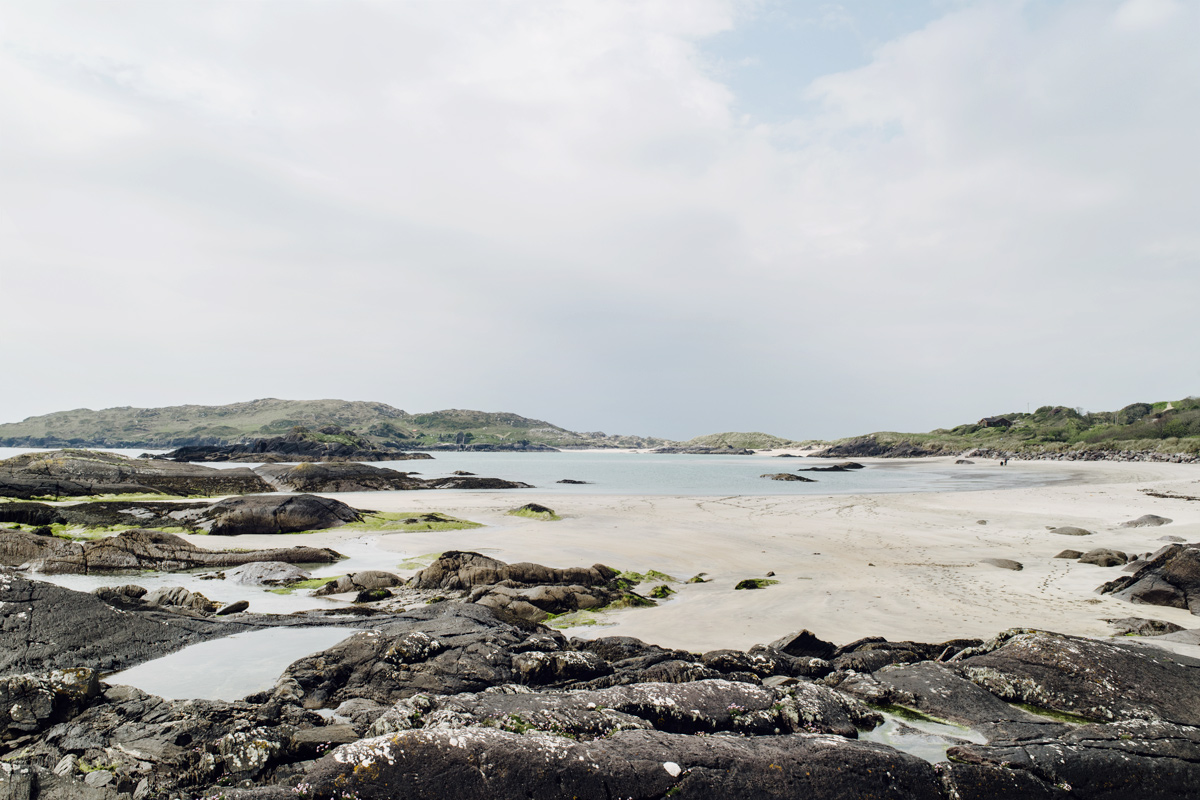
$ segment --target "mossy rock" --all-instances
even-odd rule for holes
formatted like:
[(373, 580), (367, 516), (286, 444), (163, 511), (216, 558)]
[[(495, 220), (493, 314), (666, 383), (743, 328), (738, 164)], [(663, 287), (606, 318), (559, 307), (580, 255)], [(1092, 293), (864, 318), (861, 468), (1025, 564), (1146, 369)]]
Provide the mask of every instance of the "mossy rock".
[(666, 599), (671, 595), (677, 593), (667, 585), (663, 584), (655, 587), (649, 593), (649, 597), (656, 599)]
[(510, 511), (509, 510), (508, 515), (548, 521), (556, 521), (562, 519), (553, 510), (545, 506), (534, 503), (530, 503)]
[(377, 588), (373, 589), (367, 589), (359, 592), (355, 599), (354, 603), (363, 603), (374, 602), (386, 599), (392, 597), (393, 593), (389, 590), (385, 588)]
[(762, 589), (772, 585), (779, 584), (778, 580), (767, 579), (763, 578), (756, 578), (752, 579), (746, 579), (741, 581), (735, 586), (735, 590), (741, 590)]
[(706, 578), (707, 573), (701, 572), (686, 581), (687, 584), (692, 584), (708, 583), (711, 579)]

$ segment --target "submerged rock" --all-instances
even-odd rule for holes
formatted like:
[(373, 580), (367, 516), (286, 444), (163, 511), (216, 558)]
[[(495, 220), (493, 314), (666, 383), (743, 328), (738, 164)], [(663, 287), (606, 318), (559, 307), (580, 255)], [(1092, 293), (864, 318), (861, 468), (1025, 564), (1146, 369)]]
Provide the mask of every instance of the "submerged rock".
[(773, 474), (766, 474), (760, 475), (761, 478), (765, 478), (777, 481), (815, 482), (816, 480), (802, 476), (789, 473), (775, 473)]

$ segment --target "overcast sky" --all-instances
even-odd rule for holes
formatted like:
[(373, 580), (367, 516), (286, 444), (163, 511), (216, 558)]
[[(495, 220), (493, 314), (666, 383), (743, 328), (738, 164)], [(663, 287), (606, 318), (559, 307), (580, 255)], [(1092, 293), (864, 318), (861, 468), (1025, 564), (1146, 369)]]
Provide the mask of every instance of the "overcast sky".
[(453, 407), (522, 413), (571, 428), (683, 438), (720, 430), (761, 430), (795, 438), (834, 437), (876, 430), (927, 430), (1051, 403), (1101, 410), (1200, 393), (1200, 4), (1170, 0), (1056, 0), (1034, 1), (850, 0), (841, 3), (725, 0), (430, 0), (426, 2), (7, 2), (0, 16), (0, 422), (69, 408), (235, 402), (263, 397), (379, 400), (413, 412)]

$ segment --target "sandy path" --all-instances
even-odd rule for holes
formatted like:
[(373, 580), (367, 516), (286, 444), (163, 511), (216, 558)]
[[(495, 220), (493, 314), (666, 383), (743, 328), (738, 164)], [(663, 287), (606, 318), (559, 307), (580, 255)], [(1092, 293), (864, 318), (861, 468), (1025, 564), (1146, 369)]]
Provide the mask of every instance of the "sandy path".
[[(656, 569), (682, 579), (706, 571), (711, 583), (676, 586), (680, 593), (657, 608), (622, 611), (607, 616), (612, 625), (574, 630), (576, 636), (627, 635), (695, 651), (766, 643), (792, 630), (807, 628), (830, 640), (843, 643), (866, 635), (933, 641), (963, 636), (987, 636), (1016, 625), (1087, 635), (1107, 635), (1106, 617), (1146, 616), (1200, 628), (1200, 619), (1182, 610), (1132, 605), (1093, 593), (1097, 586), (1122, 574), (1119, 568), (1103, 568), (1052, 557), (1061, 550), (1110, 547), (1132, 553), (1156, 550), (1165, 534), (1200, 542), (1200, 503), (1146, 497), (1143, 487), (1200, 495), (1200, 465), (1012, 462), (1008, 468), (1076, 478), (1075, 482), (1034, 488), (966, 492), (845, 496), (662, 497), (427, 492), (332, 495), (357, 507), (391, 511), (441, 511), (487, 524), (485, 528), (467, 531), (378, 535), (382, 568), (392, 568), (404, 558), (452, 549), (479, 550), (506, 561), (534, 561), (557, 567), (604, 563), (628, 571)], [(504, 511), (531, 500), (552, 506), (566, 519), (549, 523), (504, 516)], [(1158, 528), (1118, 529), (1117, 524), (1149, 512), (1174, 519), (1174, 524)], [(773, 571), (780, 583), (763, 591), (733, 591), (737, 581)], [(307, 543), (335, 546), (350, 534), (336, 530), (306, 535)], [(1095, 531), (1093, 536), (1073, 537), (1048, 533), (1047, 526), (1072, 525)], [(1025, 567), (1020, 573), (979, 563), (986, 557), (1019, 560)], [(237, 547), (278, 546), (278, 537), (238, 537)]]

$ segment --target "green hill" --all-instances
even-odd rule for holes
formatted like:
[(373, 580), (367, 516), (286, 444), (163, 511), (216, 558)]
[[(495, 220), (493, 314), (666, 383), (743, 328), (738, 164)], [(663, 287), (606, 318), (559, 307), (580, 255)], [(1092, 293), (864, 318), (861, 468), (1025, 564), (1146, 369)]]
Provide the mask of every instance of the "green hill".
[(722, 432), (696, 437), (679, 445), (685, 447), (705, 447), (761, 450), (766, 449), (777, 449), (801, 446), (803, 443), (797, 442), (768, 434), (759, 432)]
[(1044, 406), (1031, 413), (1014, 412), (927, 433), (880, 432), (836, 441), (823, 453), (833, 456), (910, 456), (954, 454), (974, 449), (1019, 454), (1059, 453), (1080, 457), (1118, 452), (1200, 455), (1200, 398), (1189, 397), (1179, 401), (1131, 404), (1113, 412), (1085, 412), (1081, 409), (1062, 406)]
[(656, 438), (573, 432), (547, 422), (508, 413), (493, 413), (455, 409), (415, 415), (382, 403), (335, 400), (290, 401), (270, 398), (219, 406), (188, 405), (159, 408), (120, 407), (100, 410), (78, 409), (28, 418), (20, 422), (0, 424), (0, 446), (141, 448), (167, 449), (185, 446), (219, 445), (250, 439), (283, 435), (298, 426), (314, 429), (334, 425), (358, 435), (375, 445), (398, 448), (423, 448), (449, 444), (507, 444), (524, 442), (560, 447), (652, 447), (670, 443)]

